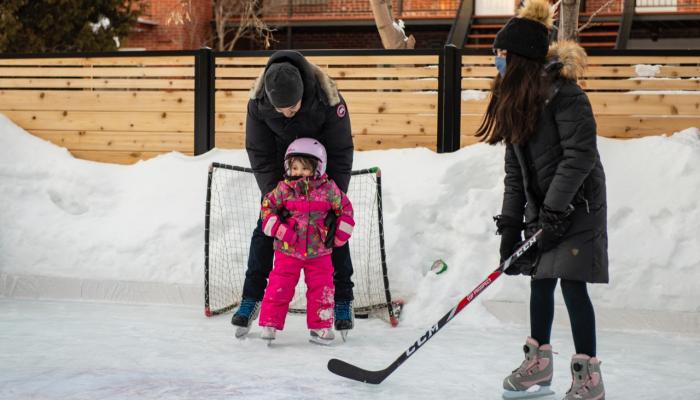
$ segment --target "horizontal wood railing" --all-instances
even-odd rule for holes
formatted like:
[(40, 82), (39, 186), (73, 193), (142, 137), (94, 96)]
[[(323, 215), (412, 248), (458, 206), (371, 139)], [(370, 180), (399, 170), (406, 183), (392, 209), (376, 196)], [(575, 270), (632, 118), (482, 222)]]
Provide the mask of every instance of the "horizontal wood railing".
[[(319, 66), (335, 80), (347, 104), (354, 138), (355, 148), (361, 150), (413, 147), (427, 147), (435, 150), (436, 144), (439, 56), (435, 55), (386, 55), (326, 56), (308, 55), (309, 61)], [(216, 146), (226, 148), (242, 148), (244, 139), (245, 114), (249, 91), (267, 62), (267, 57), (216, 56)]]
[[(588, 57), (588, 67), (579, 83), (586, 92), (591, 102), (596, 119), (599, 135), (620, 138), (632, 138), (651, 135), (671, 134), (689, 127), (700, 127), (700, 59), (697, 55), (681, 56), (633, 56), (615, 55), (597, 56)], [(486, 107), (494, 70), (492, 56), (463, 56), (462, 89), (467, 91), (462, 102), (461, 146), (465, 146), (478, 141), (473, 135), (481, 123)]]
[(24, 129), (35, 135), (67, 148), (77, 157), (105, 162), (130, 163), (170, 151), (193, 154), (194, 106), (194, 56), (133, 56), (129, 57), (85, 57), (0, 59), (0, 111)]
[[(201, 68), (200, 52), (180, 52), (99, 56), (0, 58), (0, 112), (31, 133), (67, 148), (77, 157), (106, 162), (130, 163), (170, 151), (192, 154), (205, 151), (214, 144), (220, 148), (244, 148), (246, 108), (250, 89), (266, 63), (270, 52), (214, 53), (212, 68)], [(460, 146), (476, 143), (474, 133), (482, 120), (495, 70), (492, 56), (473, 52), (463, 54), (454, 71), (461, 74), (452, 86), (443, 85), (439, 51), (394, 52), (350, 51), (309, 51), (304, 54), (334, 79), (347, 103), (357, 150), (422, 147), (438, 150), (439, 123), (444, 104), (453, 97), (440, 95), (459, 89), (461, 113), (454, 111), (459, 120)], [(700, 124), (700, 58), (697, 53), (679, 52), (652, 55), (648, 52), (605, 53), (592, 51), (587, 71), (579, 82), (589, 95), (598, 124), (598, 134), (609, 137), (629, 138), (670, 133)], [(209, 83), (200, 81), (207, 70)]]

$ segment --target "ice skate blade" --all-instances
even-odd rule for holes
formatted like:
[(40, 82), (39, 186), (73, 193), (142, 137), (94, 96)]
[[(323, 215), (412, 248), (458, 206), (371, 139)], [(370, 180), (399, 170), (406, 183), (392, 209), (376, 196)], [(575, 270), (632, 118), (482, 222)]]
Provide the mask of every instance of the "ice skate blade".
[(345, 342), (347, 341), (347, 337), (349, 332), (349, 330), (340, 330), (341, 337), (343, 342)]
[(326, 340), (318, 338), (313, 338), (309, 339), (309, 341), (310, 343), (322, 346), (329, 346), (333, 344), (333, 340)]
[(546, 396), (553, 395), (554, 391), (548, 386), (540, 386), (536, 385), (526, 391), (510, 391), (506, 390), (503, 394), (502, 398), (506, 400), (523, 399), (527, 399), (540, 398)]
[(237, 327), (236, 331), (235, 332), (235, 337), (239, 339), (241, 339), (245, 338), (248, 333), (249, 333), (250, 329), (249, 327)]

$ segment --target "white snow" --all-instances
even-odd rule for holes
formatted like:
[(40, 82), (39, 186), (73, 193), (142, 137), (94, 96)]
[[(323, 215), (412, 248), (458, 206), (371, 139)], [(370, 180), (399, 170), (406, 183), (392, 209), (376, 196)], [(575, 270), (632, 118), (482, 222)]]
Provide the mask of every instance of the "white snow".
[[(378, 166), (382, 169), (387, 260), (393, 296), (406, 302), (400, 326), (393, 329), (380, 319), (358, 320), (348, 342), (327, 348), (308, 344), (303, 316), (293, 315), (270, 349), (258, 338), (258, 327), (248, 340), (236, 341), (227, 316), (205, 319), (202, 305), (204, 209), (207, 169), (211, 161), (248, 166), (247, 155), (241, 150), (215, 150), (196, 158), (172, 153), (130, 166), (110, 165), (75, 159), (65, 150), (32, 136), (0, 115), (0, 297), (0, 357), (0, 399), (187, 398), (450, 398), (500, 398), (501, 379), (519, 364), (526, 328), (528, 279), (503, 276), (379, 387), (338, 379), (324, 368), (328, 358), (337, 357), (370, 369), (383, 369), (496, 267), (498, 242), (491, 217), (499, 212), (503, 188), (503, 146), (474, 145), (447, 155), (421, 149), (356, 152), (354, 168)], [(625, 141), (599, 138), (599, 147), (607, 175), (611, 284), (589, 286), (597, 314), (599, 354), (610, 399), (697, 399), (697, 350), (700, 346), (700, 236), (700, 131), (695, 127), (673, 134)], [(554, 388), (561, 397), (568, 387), (568, 359), (574, 351), (564, 308), (558, 307), (553, 339), (556, 355)], [(442, 258), (450, 267), (440, 275), (424, 272), (435, 259)], [(129, 299), (133, 304), (109, 304), (110, 299)], [(100, 303), (79, 300), (88, 298), (101, 299)]]
[(660, 72), (662, 65), (655, 65), (639, 64), (635, 66), (635, 71), (637, 76), (642, 77), (654, 77)]
[(489, 91), (473, 90), (469, 89), (471, 90), (463, 90), (461, 94), (461, 97), (462, 101), (479, 101), (484, 99), (489, 96), (488, 95)]

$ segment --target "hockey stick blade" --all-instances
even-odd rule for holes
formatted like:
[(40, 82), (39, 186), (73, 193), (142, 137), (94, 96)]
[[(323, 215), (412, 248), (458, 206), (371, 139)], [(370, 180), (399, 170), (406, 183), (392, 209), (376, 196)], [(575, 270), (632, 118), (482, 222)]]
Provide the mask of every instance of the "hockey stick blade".
[(329, 371), (339, 376), (365, 383), (378, 384), (383, 381), (419, 349), (473, 300), (485, 289), (499, 277), (507, 267), (534, 245), (541, 235), (542, 231), (540, 229), (530, 238), (526, 241), (507, 259), (471, 292), (461, 299), (459, 303), (446, 314), (391, 364), (383, 370), (373, 371), (366, 370), (338, 359), (330, 359), (327, 365)]
[(392, 372), (387, 369), (376, 371), (371, 371), (363, 369), (338, 359), (329, 359), (327, 366), (330, 372), (343, 377), (361, 382), (373, 384), (379, 384)]

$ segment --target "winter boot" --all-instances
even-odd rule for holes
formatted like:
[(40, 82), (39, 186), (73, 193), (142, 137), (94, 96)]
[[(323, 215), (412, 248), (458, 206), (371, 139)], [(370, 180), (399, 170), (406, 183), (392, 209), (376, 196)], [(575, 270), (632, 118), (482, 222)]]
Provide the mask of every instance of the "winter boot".
[(258, 316), (260, 309), (260, 302), (252, 299), (243, 299), (237, 311), (233, 316), (231, 322), (233, 325), (237, 327), (235, 335), (238, 339), (244, 337), (249, 331), (251, 324)]
[(600, 368), (600, 361), (594, 357), (592, 358), (583, 354), (577, 354), (572, 357), (571, 364), (572, 383), (571, 387), (564, 398), (564, 400), (605, 400), (605, 391)]
[(353, 329), (354, 325), (354, 314), (352, 301), (337, 301), (334, 306), (334, 311), (335, 319), (334, 324), (335, 330), (341, 331), (341, 336), (344, 342), (345, 341), (349, 330)]
[(276, 328), (268, 326), (266, 326), (262, 328), (261, 337), (261, 339), (269, 341), (268, 342), (268, 347), (271, 343), (273, 339), (274, 341), (276, 337)]
[(328, 328), (324, 328), (320, 329), (310, 329), (310, 335), (311, 337), (310, 342), (318, 344), (327, 345), (331, 343), (334, 339), (334, 334), (332, 329)]
[(525, 359), (520, 366), (504, 379), (503, 384), (505, 391), (503, 394), (503, 399), (526, 399), (546, 396), (554, 393), (550, 388), (553, 373), (552, 354), (552, 349), (550, 344), (540, 346), (535, 339), (528, 337), (523, 348), (525, 355)]

